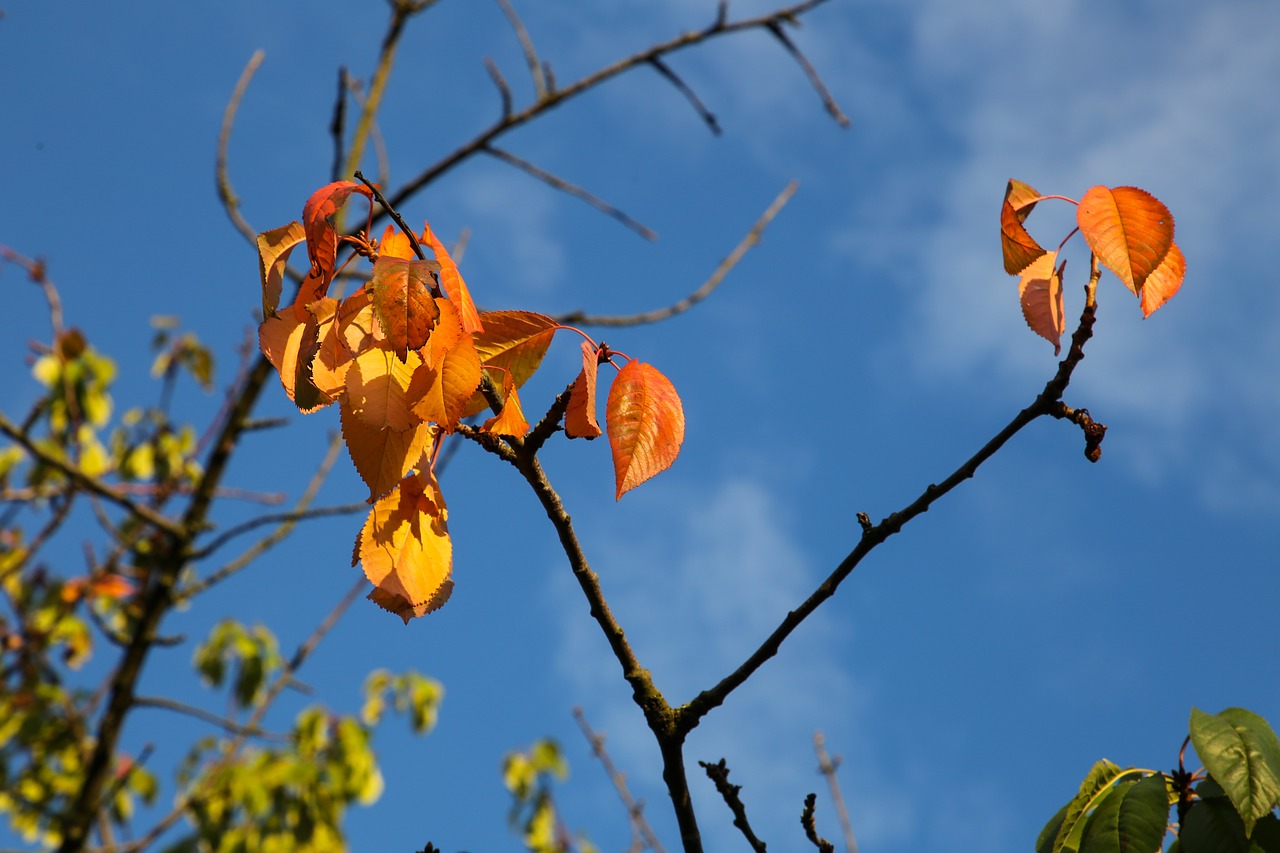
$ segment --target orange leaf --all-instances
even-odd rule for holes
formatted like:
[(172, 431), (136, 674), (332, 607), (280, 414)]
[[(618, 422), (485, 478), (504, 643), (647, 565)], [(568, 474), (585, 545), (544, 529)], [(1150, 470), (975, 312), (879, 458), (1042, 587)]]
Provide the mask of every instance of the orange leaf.
[(347, 399), (352, 409), (365, 423), (374, 428), (387, 428), (403, 432), (416, 424), (416, 420), (411, 414), (407, 390), (414, 371), (423, 363), (417, 353), (412, 351), (406, 352), (406, 361), (397, 360), (390, 351), (374, 347), (356, 356), (350, 370), (346, 374)]
[(428, 423), (419, 423), (415, 428), (403, 431), (370, 427), (344, 400), (340, 405), (340, 418), (343, 437), (356, 470), (370, 489), (370, 500), (376, 499), (397, 485), (407, 470), (417, 465), (423, 453), (431, 444), (436, 428)]
[(285, 226), (258, 234), (256, 240), (259, 256), (263, 306), (263, 318), (275, 316), (281, 299), (284, 273), (291, 250), (305, 239), (305, 233), (301, 224), (295, 221)]
[(606, 407), (606, 420), (615, 471), (616, 498), (668, 468), (678, 455), (684, 436), (685, 420), (681, 401), (672, 383), (651, 365), (632, 360), (621, 369), (611, 388)]
[(392, 225), (387, 225), (379, 245), (379, 257), (388, 257), (414, 261), (417, 257), (408, 238)]
[[(475, 336), (475, 348), (485, 366), (503, 369), (509, 372), (517, 390), (537, 370), (559, 326), (553, 318), (533, 312), (519, 311), (494, 311), (482, 314), (484, 330)], [(488, 407), (488, 402), (478, 392), (469, 401), (463, 413), (464, 417), (477, 414)]]
[(1061, 337), (1065, 330), (1064, 304), (1061, 278), (1065, 264), (1055, 269), (1057, 252), (1049, 252), (1035, 260), (1023, 271), (1019, 281), (1019, 290), (1024, 318), (1030, 328), (1055, 346), (1055, 356), (1059, 354)]
[(1144, 318), (1149, 316), (1177, 292), (1182, 285), (1186, 270), (1186, 263), (1182, 252), (1176, 244), (1171, 244), (1169, 251), (1160, 264), (1151, 274), (1143, 285), (1140, 300)]
[(259, 327), (260, 349), (277, 371), (287, 395), (303, 413), (309, 413), (331, 403), (333, 399), (319, 390), (311, 378), (311, 362), (318, 349), (318, 324), (314, 316), (307, 314), (305, 321), (300, 321), (290, 314), (267, 317)]
[(1077, 222), (1086, 241), (1101, 263), (1117, 275), (1135, 295), (1139, 294), (1146, 280), (1163, 262), (1173, 243), (1174, 221), (1166, 206), (1152, 195), (1136, 187), (1115, 187), (1096, 186), (1086, 192), (1077, 208)]
[(349, 181), (340, 181), (326, 185), (312, 194), (304, 205), (303, 222), (311, 268), (310, 281), (314, 279), (313, 287), (319, 290), (306, 301), (312, 301), (325, 293), (334, 273), (336, 263), (337, 235), (329, 219), (347, 200), (353, 192), (372, 198), (370, 190), (362, 184)]
[(583, 367), (571, 388), (565, 416), (565, 433), (568, 438), (581, 438), (594, 439), (602, 434), (596, 415), (596, 391), (597, 383), (598, 349), (589, 342), (583, 341), (581, 346), (583, 357)]
[(457, 304), (464, 331), (470, 335), (484, 330), (477, 310), (455, 262), (444, 245), (432, 231), (428, 222), (424, 221), (424, 226), (422, 242), (426, 243), (433, 251), (437, 260), (440, 264), (440, 281), (447, 295)]
[(377, 588), (368, 596), (378, 605), (400, 616), (406, 624), (412, 618), (436, 610), (446, 602), (451, 592), (452, 551), (447, 529), (447, 510), (433, 473), (428, 469), (425, 473), (413, 474), (404, 478), (397, 487), (376, 502), (357, 540), (353, 562), (361, 561), (366, 576)]
[(1009, 179), (1000, 215), (1002, 253), (1006, 272), (1012, 275), (1023, 271), (1046, 251), (1027, 232), (1023, 224), (1035, 205), (1034, 199), (1039, 197), (1039, 193), (1025, 183)]
[(374, 264), (372, 279), (366, 287), (371, 291), (374, 312), (392, 349), (401, 361), (405, 361), (407, 350), (416, 350), (424, 345), (440, 313), (431, 293), (431, 288), (435, 283), (430, 274), (440, 266), (434, 261), (406, 260), (382, 255)]
[(529, 431), (530, 426), (523, 415), (517, 392), (514, 388), (507, 388), (505, 395), (504, 403), (500, 413), (490, 418), (482, 425), (481, 430), (495, 434), (521, 438)]
[(424, 364), (415, 371), (407, 391), (413, 414), (423, 420), (437, 423), (450, 434), (464, 415), (463, 410), (481, 382), (482, 374), (480, 360), (470, 335), (462, 335), (448, 352), (432, 356), (434, 364)]

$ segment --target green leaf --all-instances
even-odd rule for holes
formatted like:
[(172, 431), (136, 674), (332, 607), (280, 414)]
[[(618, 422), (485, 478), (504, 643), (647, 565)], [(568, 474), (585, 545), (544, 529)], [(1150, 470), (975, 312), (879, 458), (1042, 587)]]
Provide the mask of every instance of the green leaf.
[(1181, 846), (1186, 853), (1249, 853), (1250, 847), (1241, 818), (1229, 802), (1221, 798), (1194, 802), (1188, 812), (1180, 831)]
[(1162, 848), (1169, 811), (1164, 774), (1156, 773), (1142, 779), (1121, 782), (1100, 802), (1087, 823), (1081, 839), (1080, 853), (1121, 853), (1125, 851), (1156, 851)]
[(1256, 821), (1271, 812), (1280, 801), (1280, 742), (1265, 720), (1249, 711), (1239, 708), (1229, 708), (1216, 715), (1210, 715), (1193, 708), (1190, 721), (1190, 734), (1197, 753), (1211, 775), (1220, 784), (1242, 819), (1246, 835), (1251, 834)]
[(1113, 784), (1126, 775), (1135, 772), (1132, 768), (1125, 770), (1103, 758), (1093, 766), (1082, 783), (1077, 794), (1068, 804), (1051, 849), (1050, 853), (1061, 853), (1065, 850), (1078, 851), (1088, 815), (1108, 793)]
[(1036, 853), (1051, 853), (1053, 845), (1065, 817), (1069, 804), (1061, 807), (1058, 811), (1047, 823), (1038, 836), (1035, 847)]

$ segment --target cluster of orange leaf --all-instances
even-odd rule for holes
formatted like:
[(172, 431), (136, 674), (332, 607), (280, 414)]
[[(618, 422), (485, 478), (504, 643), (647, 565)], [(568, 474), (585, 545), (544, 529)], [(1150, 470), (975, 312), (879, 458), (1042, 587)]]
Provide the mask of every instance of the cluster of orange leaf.
[[(1077, 226), (1100, 263), (1117, 275), (1139, 300), (1145, 318), (1159, 308), (1180, 288), (1186, 272), (1185, 258), (1173, 240), (1174, 220), (1166, 206), (1148, 192), (1135, 187), (1094, 186), (1077, 203)], [(1065, 326), (1062, 280), (1065, 262), (1056, 262), (1060, 250), (1048, 251), (1039, 245), (1026, 230), (1023, 224), (1037, 202), (1048, 198), (1021, 181), (1009, 180), (1000, 218), (1004, 266), (1009, 275), (1020, 275), (1019, 288), (1024, 317), (1031, 329), (1053, 343), (1057, 355)]]
[[(567, 392), (563, 430), (569, 438), (594, 438), (603, 434), (596, 417), (597, 367), (620, 355), (548, 316), (528, 311), (478, 311), (453, 259), (427, 223), (420, 237), (388, 228), (380, 241), (338, 235), (330, 218), (354, 194), (373, 200), (369, 187), (344, 180), (322, 187), (304, 205), (303, 220), (258, 235), (264, 318), (259, 330), (260, 350), (277, 370), (287, 395), (305, 414), (338, 402), (343, 436), (356, 469), (369, 488), (372, 509), (356, 541), (352, 564), (359, 562), (375, 587), (369, 598), (407, 621), (441, 607), (452, 591), (452, 548), (447, 529), (447, 510), (433, 469), (443, 441), (488, 408), (494, 413), (480, 425), (465, 428), (477, 435), (487, 433), (518, 452), (529, 429), (517, 391), (537, 370), (557, 330), (569, 329), (582, 335), (583, 368)], [(617, 497), (672, 465), (684, 437), (682, 404), (670, 381), (650, 365), (629, 358), (614, 379), (606, 404), (606, 423), (613, 457)], [(372, 263), (372, 273), (364, 285), (343, 300), (328, 296), (341, 242)], [(310, 265), (293, 303), (278, 307), (290, 250), (305, 241)], [(422, 245), (434, 252), (434, 261), (423, 258)]]

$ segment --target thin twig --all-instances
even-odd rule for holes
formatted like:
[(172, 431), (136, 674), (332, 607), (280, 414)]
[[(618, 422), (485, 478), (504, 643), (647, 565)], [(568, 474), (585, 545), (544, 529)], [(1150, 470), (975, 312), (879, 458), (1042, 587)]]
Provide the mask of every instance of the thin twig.
[[(388, 197), (391, 205), (397, 207), (428, 184), (502, 135), (576, 96), (638, 66), (649, 64), (655, 58), (661, 58), (712, 39), (752, 29), (767, 28), (770, 23), (793, 20), (828, 0), (808, 0), (762, 15), (731, 22), (720, 16), (704, 30), (690, 31), (636, 53), (588, 75), (565, 87), (552, 89), (546, 97), (519, 111), (507, 115), (425, 170)], [(381, 217), (375, 214), (375, 221)]]
[(299, 521), (367, 512), (370, 506), (363, 501), (349, 504), (301, 510), (258, 516), (225, 531), (206, 545), (191, 554), (191, 561), (198, 561), (208, 556), (234, 538), (261, 526), (286, 522), (295, 523)]
[(810, 793), (806, 798), (802, 812), (801, 823), (807, 839), (817, 847), (820, 853), (835, 853), (834, 845), (817, 834), (815, 817), (816, 807), (816, 794)]
[(704, 104), (692, 89), (659, 57), (655, 56), (648, 61), (661, 75), (674, 85), (681, 94), (686, 98), (714, 135), (722, 135), (722, 130), (715, 116)]
[(346, 114), (346, 100), (348, 91), (352, 86), (346, 66), (340, 66), (338, 72), (338, 85), (332, 120), (330, 126), (330, 134), (333, 140), (334, 150), (334, 155), (331, 168), (331, 181), (337, 181), (342, 178), (342, 170), (345, 160), (344, 146), (345, 142)]
[(850, 122), (826, 87), (816, 70), (804, 55), (785, 33), (779, 21), (774, 21), (766, 25), (767, 29), (780, 41), (801, 67), (815, 90), (821, 99), (825, 108), (841, 127), (848, 127)]
[(933, 503), (973, 476), (981, 465), (999, 451), (1012, 437), (1037, 418), (1051, 414), (1069, 384), (1073, 371), (1084, 357), (1083, 347), (1091, 335), (1096, 316), (1096, 284), (1100, 273), (1098, 263), (1094, 257), (1089, 282), (1086, 286), (1086, 303), (1067, 356), (1037, 398), (969, 459), (939, 484), (931, 484), (910, 504), (873, 525), (862, 524), (861, 538), (853, 549), (807, 599), (789, 612), (778, 626), (742, 664), (713, 687), (703, 691), (690, 702), (676, 710), (677, 728), (687, 733), (692, 730), (709, 711), (718, 706), (768, 660), (776, 655), (783, 641), (823, 603), (834, 595), (840, 585), (872, 550), (897, 533), (911, 520), (927, 511)]
[(573, 710), (574, 717), (592, 749), (593, 754), (599, 759), (609, 778), (625, 807), (634, 829), (643, 840), (645, 845), (657, 853), (666, 853), (643, 814), (643, 802), (637, 801), (633, 798), (627, 786), (624, 774), (618, 771), (605, 747), (605, 737), (593, 731), (586, 718), (582, 709), (578, 707)]
[(52, 340), (56, 342), (62, 334), (64, 327), (61, 301), (56, 287), (48, 276), (46, 266), (43, 261), (26, 257), (6, 246), (0, 246), (0, 257), (22, 268), (27, 272), (29, 279), (40, 287), (49, 306), (51, 323), (53, 335)]
[(814, 744), (819, 763), (819, 770), (827, 780), (832, 798), (842, 830), (847, 853), (858, 853), (858, 847), (846, 806), (837, 777), (837, 771), (840, 761), (838, 757), (833, 760), (826, 750), (823, 733), (819, 731), (814, 734)]
[(561, 178), (503, 149), (492, 146), (485, 146), (482, 151), (522, 170), (552, 187), (580, 199), (618, 221), (644, 238), (651, 241), (656, 240), (659, 235), (621, 210), (605, 202), (584, 189)]
[(218, 197), (235, 228), (252, 244), (256, 242), (257, 232), (240, 213), (239, 200), (234, 191), (229, 177), (228, 160), (229, 143), (237, 112), (249, 84), (265, 57), (264, 50), (257, 50), (246, 65), (225, 108), (217, 143), (215, 172)]
[(716, 789), (729, 807), (734, 816), (733, 825), (739, 829), (755, 853), (766, 853), (766, 844), (755, 835), (750, 826), (739, 793), (742, 787), (728, 782), (729, 769), (724, 758), (715, 764), (702, 761), (698, 762), (715, 785)]
[(35, 458), (60, 472), (81, 488), (119, 506), (138, 520), (176, 539), (184, 536), (184, 529), (179, 523), (131, 500), (97, 479), (86, 474), (77, 467), (49, 453), (35, 444), (1, 413), (0, 416), (0, 431), (21, 446)]
[(509, 0), (497, 0), (516, 35), (524, 53), (534, 86), (536, 99), (541, 100), (547, 96), (548, 92), (547, 81), (543, 66), (539, 59), (530, 35)]
[(691, 294), (671, 305), (652, 311), (627, 315), (588, 315), (580, 310), (556, 318), (565, 325), (617, 327), (632, 326), (663, 321), (688, 310), (711, 294), (752, 247), (758, 244), (765, 229), (793, 196), (798, 186), (794, 179), (777, 196), (731, 253), (723, 259), (707, 280)]
[(135, 707), (147, 707), (168, 710), (198, 719), (220, 728), (231, 734), (277, 741), (288, 741), (288, 736), (242, 725), (232, 720), (213, 714), (198, 707), (165, 697), (147, 696), (137, 696), (134, 702)]
[(376, 185), (367, 179), (360, 170), (356, 170), (353, 176), (369, 189), (375, 202), (389, 215), (407, 239), (419, 260), (425, 260), (426, 256), (418, 238), (399, 213), (391, 207)]
[(500, 94), (502, 109), (502, 120), (506, 121), (511, 117), (513, 110), (513, 97), (509, 86), (497, 66), (491, 58), (485, 56), (484, 63)]

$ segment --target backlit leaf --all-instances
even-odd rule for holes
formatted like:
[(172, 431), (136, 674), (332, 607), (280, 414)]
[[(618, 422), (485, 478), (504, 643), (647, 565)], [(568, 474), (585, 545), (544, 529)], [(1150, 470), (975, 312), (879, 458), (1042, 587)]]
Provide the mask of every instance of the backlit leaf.
[(1144, 851), (1152, 853), (1161, 849), (1169, 813), (1165, 776), (1156, 773), (1137, 780), (1119, 782), (1098, 804), (1083, 831), (1079, 849), (1080, 853), (1126, 853), (1130, 851)]
[(482, 376), (480, 360), (470, 335), (460, 335), (454, 346), (442, 354), (434, 351), (429, 343), (428, 350), (434, 363), (425, 363), (415, 371), (407, 391), (413, 413), (416, 417), (439, 424), (448, 432), (452, 432), (464, 415), (464, 408), (480, 384)]
[(424, 221), (423, 242), (432, 249), (440, 266), (440, 282), (446, 294), (457, 305), (463, 327), (467, 334), (485, 331), (479, 314), (456, 264), (452, 259), (446, 247), (432, 231), (428, 222)]
[[(519, 311), (494, 311), (481, 314), (484, 330), (474, 336), (476, 350), (483, 364), (509, 372), (516, 389), (520, 388), (537, 369), (559, 326), (553, 318), (535, 312)], [(472, 397), (463, 413), (464, 417), (477, 414), (488, 407), (488, 402), (478, 393)]]
[(1159, 265), (1147, 279), (1142, 288), (1140, 303), (1144, 317), (1149, 316), (1177, 292), (1182, 285), (1186, 270), (1185, 257), (1175, 242)]
[(256, 240), (259, 256), (262, 288), (263, 318), (274, 316), (278, 308), (282, 293), (283, 279), (289, 255), (293, 248), (305, 240), (305, 232), (300, 222), (294, 221), (285, 226), (258, 234)]
[(594, 439), (602, 434), (596, 415), (596, 394), (598, 363), (597, 348), (587, 341), (583, 341), (581, 346), (583, 357), (583, 367), (571, 389), (565, 415), (565, 433), (567, 437)]
[(439, 268), (439, 264), (433, 261), (408, 260), (382, 255), (374, 264), (372, 279), (367, 287), (371, 291), (373, 308), (391, 349), (401, 361), (405, 361), (407, 350), (416, 350), (424, 345), (440, 313), (431, 292), (434, 281), (430, 274)]
[(428, 423), (419, 423), (412, 429), (401, 431), (372, 427), (352, 411), (344, 401), (340, 406), (340, 418), (343, 438), (356, 470), (369, 488), (371, 500), (378, 498), (397, 485), (406, 472), (417, 465), (423, 454), (431, 445), (436, 428)]
[(411, 415), (407, 390), (414, 372), (423, 363), (415, 351), (407, 351), (405, 361), (398, 360), (391, 352), (374, 347), (356, 356), (346, 376), (347, 399), (351, 408), (368, 425), (375, 428), (388, 428), (398, 431), (408, 430), (418, 420)]
[(651, 365), (632, 360), (621, 369), (611, 388), (606, 408), (606, 420), (615, 471), (616, 498), (668, 468), (678, 455), (684, 437), (685, 423), (682, 404), (671, 382)]
[(309, 279), (314, 279), (313, 288), (320, 288), (307, 301), (312, 301), (325, 293), (334, 273), (336, 263), (337, 235), (329, 218), (345, 203), (353, 192), (372, 199), (371, 191), (362, 184), (349, 181), (338, 181), (327, 185), (314, 192), (304, 204), (303, 222), (311, 268)]
[(1025, 183), (1011, 179), (1008, 183), (1000, 214), (1002, 254), (1006, 272), (1012, 275), (1020, 273), (1046, 251), (1026, 231), (1023, 223), (1036, 204), (1030, 200), (1039, 197), (1039, 193)]
[(1065, 850), (1078, 851), (1088, 815), (1110, 791), (1113, 784), (1134, 771), (1123, 769), (1103, 758), (1093, 766), (1081, 784), (1076, 795), (1067, 805), (1052, 846), (1052, 853), (1061, 853)]
[(379, 245), (379, 257), (386, 257), (413, 260), (417, 257), (407, 236), (391, 225), (387, 225)]
[(1095, 186), (1086, 192), (1077, 209), (1077, 221), (1086, 242), (1102, 264), (1118, 276), (1135, 295), (1139, 294), (1149, 276), (1161, 265), (1173, 244), (1174, 220), (1167, 207), (1150, 194), (1136, 187), (1115, 187)]
[(276, 369), (287, 395), (303, 413), (309, 413), (330, 403), (334, 400), (319, 390), (312, 381), (310, 363), (318, 348), (318, 325), (314, 317), (308, 313), (305, 321), (299, 321), (290, 313), (266, 318), (259, 328), (260, 349)]
[(429, 470), (405, 477), (397, 487), (376, 502), (358, 538), (353, 565), (358, 560), (362, 565), (366, 576), (377, 588), (368, 596), (378, 605), (400, 616), (406, 624), (412, 618), (436, 610), (446, 602), (451, 591), (452, 551), (447, 529), (447, 510), (434, 475)]
[(1031, 263), (1022, 273), (1019, 280), (1019, 290), (1024, 319), (1030, 328), (1055, 346), (1055, 356), (1061, 351), (1060, 341), (1065, 328), (1064, 305), (1061, 279), (1065, 260), (1062, 267), (1055, 268), (1057, 252), (1048, 252)]
[(487, 420), (481, 427), (482, 431), (489, 432), (494, 434), (522, 438), (531, 428), (523, 414), (518, 395), (514, 388), (507, 388), (505, 394), (503, 408), (499, 414)]
[(1193, 708), (1190, 721), (1190, 735), (1197, 754), (1213, 778), (1220, 785), (1243, 820), (1247, 834), (1251, 833), (1255, 822), (1280, 804), (1280, 745), (1274, 732), (1262, 717), (1242, 708), (1229, 708), (1216, 715), (1208, 714)]

